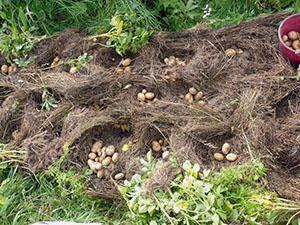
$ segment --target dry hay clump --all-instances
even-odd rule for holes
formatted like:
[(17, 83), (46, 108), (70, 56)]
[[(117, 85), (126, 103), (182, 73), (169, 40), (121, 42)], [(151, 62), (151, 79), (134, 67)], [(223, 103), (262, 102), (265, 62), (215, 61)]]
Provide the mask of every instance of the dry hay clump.
[[(77, 30), (68, 30), (56, 38), (44, 41), (34, 50), (38, 57), (36, 63), (30, 67), (8, 76), (0, 75), (0, 117), (2, 142), (17, 148), (28, 149), (26, 164), (34, 171), (43, 170), (56, 161), (63, 153), (63, 146), (67, 143), (72, 147), (72, 156), (68, 163), (80, 169), (87, 165), (88, 155), (94, 143), (98, 140), (103, 140), (106, 145), (114, 145), (120, 154), (118, 163), (112, 166), (112, 173), (103, 179), (97, 178), (92, 180), (90, 193), (110, 198), (118, 198), (118, 193), (111, 179), (118, 172), (123, 171), (127, 180), (142, 168), (138, 161), (149, 151), (152, 142), (161, 139), (167, 140), (169, 151), (177, 156), (180, 162), (189, 159), (200, 164), (202, 168), (219, 167), (230, 163), (213, 161), (213, 154), (221, 149), (224, 142), (229, 142), (239, 157), (235, 164), (251, 159), (255, 155), (265, 156), (270, 169), (268, 174), (292, 173), (285, 168), (298, 169), (298, 157), (291, 159), (284, 157), (289, 150), (292, 155), (297, 150), (297, 127), (294, 123), (298, 112), (296, 107), (289, 113), (278, 114), (280, 102), (296, 90), (298, 83), (293, 80), (280, 78), (294, 75), (294, 69), (281, 58), (278, 51), (277, 27), (279, 22), (287, 15), (277, 14), (217, 30), (188, 30), (176, 33), (159, 33), (152, 39), (151, 43), (134, 56), (130, 55), (133, 60), (128, 73), (119, 73), (121, 66), (121, 58), (113, 50), (104, 48), (86, 38), (85, 34)], [(79, 56), (84, 53), (94, 56), (92, 61), (79, 73), (70, 75), (68, 66), (64, 65), (49, 67), (55, 57), (66, 59)], [(45, 87), (59, 105), (50, 111), (41, 111), (42, 95)], [(186, 102), (185, 97), (191, 87), (203, 93), (203, 100)], [(284, 181), (286, 177), (277, 176), (278, 179), (270, 179), (270, 184), (283, 195), (291, 197), (287, 194), (295, 185), (279, 189), (275, 182)], [(167, 171), (152, 178), (148, 186), (157, 188), (160, 179), (163, 187), (169, 181), (158, 178), (170, 173)], [(137, 96), (144, 89), (153, 93), (157, 100), (138, 101)], [(165, 58), (173, 59), (178, 63), (166, 63)], [(154, 157), (161, 158), (161, 152), (155, 152)], [(124, 144), (128, 147), (127, 151), (121, 151)], [(274, 126), (278, 129), (269, 129)]]

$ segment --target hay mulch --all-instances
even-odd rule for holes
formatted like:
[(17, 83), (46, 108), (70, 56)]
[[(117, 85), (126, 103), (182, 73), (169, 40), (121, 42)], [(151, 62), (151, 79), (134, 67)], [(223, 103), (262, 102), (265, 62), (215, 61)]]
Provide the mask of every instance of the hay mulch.
[[(200, 164), (202, 168), (218, 168), (229, 165), (229, 162), (215, 162), (212, 155), (219, 150), (224, 142), (232, 143), (234, 151), (240, 156), (237, 161), (230, 164), (240, 164), (258, 158), (262, 159), (268, 166), (269, 185), (283, 197), (300, 199), (300, 192), (297, 181), (300, 175), (299, 139), (300, 115), (298, 96), (299, 92), (298, 81), (291, 79), (280, 79), (295, 75), (295, 70), (279, 55), (278, 48), (277, 27), (287, 14), (275, 14), (217, 30), (202, 30), (192, 29), (175, 33), (160, 33), (154, 36), (149, 45), (134, 55), (129, 55), (133, 60), (131, 74), (120, 74), (116, 72), (122, 58), (112, 50), (102, 47), (87, 39), (85, 34), (78, 30), (68, 30), (53, 39), (44, 40), (34, 51), (38, 56), (34, 65), (9, 76), (0, 75), (0, 134), (3, 141), (11, 148), (27, 149), (26, 165), (34, 171), (44, 170), (55, 162), (63, 153), (63, 146), (67, 143), (71, 146), (72, 154), (69, 164), (79, 169), (87, 166), (87, 158), (92, 145), (98, 139), (104, 140), (106, 145), (113, 144), (120, 150), (123, 144), (133, 142), (131, 151), (120, 152), (120, 160), (112, 169), (114, 173), (125, 170), (127, 179), (140, 170), (139, 159), (148, 152), (151, 141), (164, 137), (168, 140), (172, 153), (176, 155), (179, 161), (189, 159)], [(94, 57), (88, 67), (74, 75), (68, 74), (69, 66), (48, 67), (56, 56), (62, 59), (74, 58), (86, 52)], [(94, 178), (90, 185), (92, 193), (109, 198), (117, 198), (119, 194), (111, 180), (109, 176), (105, 179)], [(195, 87), (204, 93), (206, 105), (187, 104), (182, 97), (190, 87)], [(58, 102), (58, 107), (48, 112), (41, 111), (42, 95), (45, 86)], [(145, 88), (155, 93), (158, 102), (142, 105), (137, 99), (137, 93)], [(186, 66), (169, 67), (164, 62), (164, 58), (173, 55), (186, 62)], [(225, 51), (230, 48), (243, 51), (233, 57), (227, 57)], [(118, 127), (121, 123), (130, 127), (130, 131), (122, 131)], [(158, 159), (162, 155), (154, 154)]]

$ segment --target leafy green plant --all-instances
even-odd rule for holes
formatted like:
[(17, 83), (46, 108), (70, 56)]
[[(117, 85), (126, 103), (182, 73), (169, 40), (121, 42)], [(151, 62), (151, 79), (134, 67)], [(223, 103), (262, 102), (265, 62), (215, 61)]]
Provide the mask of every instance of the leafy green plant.
[(240, 224), (260, 224), (262, 223), (275, 224), (284, 218), (288, 220), (287, 216), (299, 211), (299, 205), (293, 202), (280, 199), (273, 193), (268, 191), (264, 185), (260, 182), (264, 175), (266, 170), (262, 163), (256, 162), (238, 166), (226, 168), (219, 172), (215, 172), (204, 170), (201, 174), (199, 164), (192, 165), (188, 160), (182, 166), (183, 172), (177, 175), (171, 184), (169, 188), (156, 190), (155, 192), (145, 192), (145, 185), (155, 170), (159, 170), (162, 163), (147, 155), (147, 161), (143, 160), (143, 173), (134, 175), (130, 181), (124, 183), (124, 186), (119, 186), (119, 189), (128, 206), (130, 212), (136, 224), (196, 224), (211, 224), (216, 225), (227, 224), (231, 222), (236, 222)]
[(66, 64), (72, 66), (70, 67), (75, 67), (77, 70), (78, 71), (83, 68), (86, 67), (89, 62), (93, 59), (93, 56), (89, 55), (86, 53), (83, 54), (74, 59), (71, 59), (66, 62)]
[(104, 37), (108, 39), (106, 43), (107, 46), (115, 48), (118, 54), (122, 55), (129, 51), (135, 53), (140, 48), (147, 44), (152, 34), (152, 31), (147, 30), (145, 27), (141, 26), (143, 23), (137, 16), (134, 12), (133, 14), (128, 14), (113, 16), (110, 23), (112, 27), (110, 31), (104, 34), (98, 35), (91, 37), (91, 39)]
[(41, 109), (45, 111), (50, 111), (52, 109), (57, 107), (58, 106), (57, 104), (58, 102), (54, 97), (48, 90), (46, 87), (43, 90), (42, 94), (42, 98)]
[[(25, 12), (22, 8), (18, 8), (18, 10), (14, 9), (13, 13), (8, 13), (10, 12), (4, 10), (0, 14), (0, 20), (3, 20), (2, 26), (0, 29), (0, 52), (5, 56), (7, 60), (11, 63), (15, 61), (20, 65), (18, 66), (24, 66), (32, 62), (33, 58), (28, 56), (28, 54), (33, 48), (35, 44), (45, 37), (36, 36), (32, 34), (36, 31), (36, 28), (32, 26), (29, 26), (27, 16)], [(17, 13), (17, 17), (13, 16)], [(0, 8), (4, 8), (2, 5)]]

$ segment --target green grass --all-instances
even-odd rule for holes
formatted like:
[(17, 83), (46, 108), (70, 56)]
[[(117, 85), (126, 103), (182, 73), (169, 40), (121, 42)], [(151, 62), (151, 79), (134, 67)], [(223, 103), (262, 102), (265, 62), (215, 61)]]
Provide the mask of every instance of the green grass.
[(27, 224), (39, 221), (48, 220), (46, 221), (61, 220), (83, 222), (106, 222), (123, 221), (121, 205), (97, 198), (85, 195), (83, 189), (82, 189), (80, 193), (75, 193), (70, 189), (62, 189), (50, 175), (50, 177), (44, 174), (38, 174), (35, 176), (22, 173), (19, 171), (11, 169), (6, 175), (5, 179), (2, 181), (0, 189), (0, 225), (14, 225)]
[[(297, 11), (300, 7), (300, 0), (242, 0), (238, 1), (224, 0), (202, 1), (204, 0), (171, 0), (167, 1), (163, 0), (150, 1), (144, 0), (113, 0), (109, 1), (101, 0), (49, 0), (45, 1), (35, 0), (4, 0), (0, 2), (0, 23), (6, 25), (0, 31), (0, 52), (6, 56), (9, 61), (16, 60), (26, 61), (21, 65), (26, 65), (32, 61), (26, 58), (28, 53), (36, 42), (36, 36), (51, 35), (72, 27), (79, 27), (94, 35), (106, 33), (112, 28), (110, 21), (112, 17), (118, 15), (124, 19), (126, 26), (126, 32), (122, 32), (109, 43), (113, 48), (114, 46), (121, 55), (128, 50), (134, 52), (143, 45), (146, 44), (152, 31), (166, 30), (167, 31), (176, 31), (188, 28), (200, 23), (204, 23), (208, 24), (212, 27), (219, 27), (230, 24), (238, 23), (243, 20), (251, 18), (261, 14), (267, 14), (281, 10), (288, 9)], [(210, 10), (207, 15), (208, 8)]]

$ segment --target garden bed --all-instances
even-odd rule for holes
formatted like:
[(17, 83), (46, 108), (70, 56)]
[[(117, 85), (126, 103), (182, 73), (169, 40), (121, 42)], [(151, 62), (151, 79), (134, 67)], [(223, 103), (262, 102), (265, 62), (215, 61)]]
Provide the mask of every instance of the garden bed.
[[(173, 33), (157, 33), (149, 44), (135, 55), (125, 56), (132, 59), (131, 71), (127, 73), (120, 72), (122, 58), (111, 49), (103, 47), (80, 31), (74, 29), (65, 31), (55, 38), (44, 40), (33, 50), (38, 57), (33, 65), (10, 75), (0, 75), (0, 120), (1, 126), (0, 133), (8, 149), (26, 149), (28, 153), (26, 159), (26, 166), (35, 171), (43, 170), (54, 163), (63, 153), (64, 146), (69, 144), (72, 154), (66, 169), (73, 165), (79, 170), (87, 166), (88, 155), (94, 142), (100, 139), (107, 145), (114, 145), (120, 154), (120, 159), (113, 169), (113, 173), (124, 172), (127, 180), (140, 171), (139, 159), (144, 157), (150, 148), (152, 141), (162, 138), (167, 140), (172, 153), (182, 162), (188, 158), (203, 168), (219, 168), (232, 164), (239, 164), (256, 159), (262, 159), (268, 167), (269, 186), (284, 197), (300, 200), (300, 193), (297, 181), (300, 174), (299, 140), (299, 103), (297, 98), (299, 90), (297, 80), (288, 78), (295, 75), (295, 70), (279, 55), (277, 29), (279, 24), (287, 14), (276, 14), (216, 30), (194, 29)], [(100, 179), (95, 177), (89, 188), (89, 193), (108, 198), (118, 198), (119, 194), (110, 176)], [(65, 60), (77, 57), (85, 53), (92, 55), (93, 59), (85, 69), (74, 74), (69, 73), (70, 68), (66, 65), (50, 66), (55, 57)], [(225, 141), (230, 143), (238, 158), (235, 162), (217, 162), (212, 155), (220, 150)], [(182, 98), (188, 91), (191, 86), (203, 92), (205, 104), (188, 103)], [(57, 103), (57, 107), (49, 111), (42, 111), (41, 107), (45, 86)], [(136, 96), (144, 89), (153, 92), (158, 100), (150, 103), (141, 103)], [(166, 65), (164, 58), (174, 56), (185, 62), (186, 66), (176, 65), (172, 66)], [(122, 151), (122, 147), (130, 142), (129, 151)], [(225, 52), (229, 49), (233, 49), (235, 53), (231, 56)], [(156, 152), (155, 157), (161, 158), (161, 154)], [(130, 129), (119, 129), (123, 125)], [(0, 58), (1, 65), (6, 62)]]

